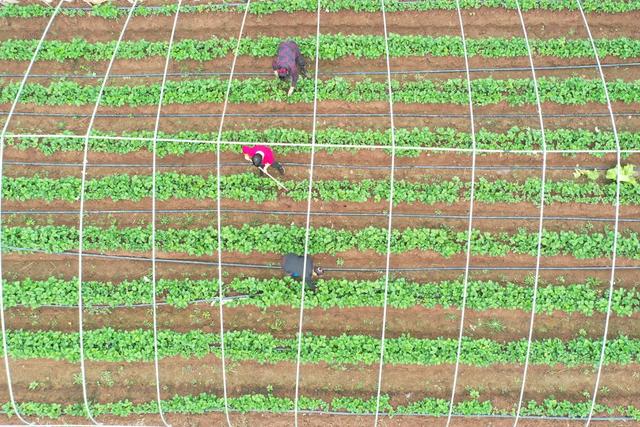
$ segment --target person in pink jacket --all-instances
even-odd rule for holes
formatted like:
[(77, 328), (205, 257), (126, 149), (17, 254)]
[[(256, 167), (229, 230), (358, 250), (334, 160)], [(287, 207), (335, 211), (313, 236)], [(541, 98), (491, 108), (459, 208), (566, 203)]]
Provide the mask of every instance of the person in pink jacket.
[(253, 147), (247, 146), (242, 146), (242, 151), (246, 160), (251, 161), (253, 165), (266, 171), (271, 165), (282, 175), (284, 175), (284, 167), (279, 162), (275, 161), (275, 157), (271, 148), (265, 145), (254, 145)]

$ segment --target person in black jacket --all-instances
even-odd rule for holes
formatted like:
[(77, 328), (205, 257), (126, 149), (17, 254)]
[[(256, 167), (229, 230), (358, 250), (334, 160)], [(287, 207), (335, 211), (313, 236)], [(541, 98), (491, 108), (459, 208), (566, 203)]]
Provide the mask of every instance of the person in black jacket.
[(304, 258), (305, 257), (290, 253), (283, 257), (282, 266), (286, 273), (291, 277), (297, 279), (301, 279), (304, 272), (305, 276), (304, 283), (306, 284), (308, 289), (312, 290), (316, 288), (316, 281), (324, 272), (321, 267), (314, 267), (312, 257), (307, 255), (306, 270), (304, 268)]

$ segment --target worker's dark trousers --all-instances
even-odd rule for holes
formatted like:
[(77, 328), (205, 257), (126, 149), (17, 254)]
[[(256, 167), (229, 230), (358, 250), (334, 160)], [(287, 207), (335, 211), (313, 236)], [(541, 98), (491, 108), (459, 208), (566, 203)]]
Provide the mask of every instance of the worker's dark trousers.
[(273, 166), (280, 174), (280, 175), (284, 175), (284, 168), (279, 162), (275, 162), (274, 161)]
[(300, 73), (306, 78), (307, 78), (306, 63), (305, 59), (301, 56), (296, 60)]

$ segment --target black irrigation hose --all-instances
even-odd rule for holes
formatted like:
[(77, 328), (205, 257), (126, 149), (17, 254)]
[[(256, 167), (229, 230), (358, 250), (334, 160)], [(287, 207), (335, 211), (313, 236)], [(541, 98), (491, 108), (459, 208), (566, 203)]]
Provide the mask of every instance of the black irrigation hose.
[[(611, 270), (611, 266), (541, 266), (539, 270), (546, 271), (607, 271)], [(435, 267), (391, 268), (388, 271), (401, 273), (412, 272), (441, 271), (464, 271), (466, 266), (446, 267)], [(95, 258), (117, 260), (139, 261), (150, 262), (153, 260), (149, 257), (117, 255), (111, 255), (83, 252), (81, 256)], [(219, 263), (210, 261), (182, 259), (173, 259), (156, 257), (156, 261), (160, 263), (200, 265), (217, 267)], [(279, 270), (282, 268), (280, 264), (262, 264), (222, 262), (221, 267), (229, 267), (263, 269)], [(28, 248), (21, 248), (9, 246), (4, 246), (6, 249), (17, 252), (26, 252), (53, 255), (64, 255), (78, 257), (79, 255), (78, 251), (49, 252), (44, 250)], [(513, 267), (515, 266), (493, 267), (470, 266), (469, 271), (522, 271), (532, 270), (533, 266)], [(385, 271), (385, 267), (373, 268), (334, 268), (329, 267), (323, 268), (325, 272), (376, 272), (380, 273)], [(616, 270), (640, 270), (640, 265), (632, 266), (616, 266)]]
[[(467, 220), (469, 215), (452, 215), (417, 213), (394, 213), (393, 217), (400, 218), (434, 219), (453, 220)], [(306, 215), (307, 211), (282, 211), (242, 209), (221, 209), (222, 213), (266, 215)], [(3, 210), (3, 215), (80, 215), (78, 210), (49, 210), (45, 211), (21, 210)], [(339, 212), (311, 211), (311, 216), (373, 217), (388, 217), (388, 213), (380, 212)], [(612, 222), (614, 218), (567, 216), (544, 216), (545, 220), (549, 221)], [(145, 214), (152, 213), (151, 209), (132, 209), (127, 210), (85, 210), (85, 214), (92, 215), (131, 214)], [(216, 213), (217, 209), (155, 209), (158, 214), (201, 214)], [(481, 220), (495, 220), (502, 221), (506, 220), (525, 221), (539, 220), (539, 216), (492, 216), (474, 215), (474, 219)], [(640, 218), (619, 218), (619, 222), (640, 223)]]
[[(519, 418), (524, 419), (544, 421), (587, 421), (586, 417), (541, 416), (529, 415), (520, 415)], [(313, 415), (327, 415), (350, 416), (375, 416), (375, 413), (355, 413), (336, 411), (299, 410), (298, 413), (305, 413)], [(473, 418), (486, 419), (514, 419), (515, 415), (508, 414), (478, 415), (456, 414), (452, 414), (453, 417), (467, 419)], [(438, 416), (427, 414), (416, 413), (412, 414), (394, 414), (379, 412), (379, 416), (396, 417), (433, 417), (438, 418)], [(617, 417), (592, 417), (592, 421), (632, 421), (636, 419), (622, 416)], [(248, 411), (251, 412), (261, 413), (261, 411)], [(292, 413), (295, 411), (286, 411)]]
[[(253, 118), (313, 118), (313, 113), (226, 113), (224, 117)], [(13, 112), (14, 116), (46, 117), (83, 118), (91, 118), (91, 113), (79, 113), (75, 114), (67, 113), (21, 112)], [(318, 113), (315, 117), (328, 118), (358, 118), (389, 117), (389, 113)], [(428, 114), (394, 113), (394, 117), (407, 118), (421, 118), (470, 119), (469, 114)], [(610, 113), (579, 113), (557, 114), (542, 114), (546, 118), (582, 118), (611, 117)], [(473, 114), (477, 118), (502, 119), (538, 118), (539, 114), (529, 113), (520, 114)], [(219, 118), (222, 114), (205, 113), (165, 114), (160, 114), (160, 118)], [(154, 118), (158, 115), (154, 113), (144, 113), (142, 114), (96, 114), (95, 118), (119, 118), (123, 119), (144, 118)], [(614, 116), (621, 117), (640, 117), (640, 112), (613, 112)], [(0, 111), (0, 116), (8, 116), (8, 111)]]
[[(51, 79), (55, 78), (74, 79), (102, 79), (103, 75), (89, 74), (29, 74), (29, 78), (36, 78)], [(434, 70), (407, 70), (391, 71), (392, 75), (446, 74), (466, 72), (466, 69), (438, 69)], [(531, 72), (531, 67), (479, 67), (468, 70), (473, 73), (514, 72)], [(579, 65), (541, 66), (535, 68), (536, 71), (552, 71), (586, 69), (598, 69), (597, 64)], [(167, 73), (167, 77), (187, 77), (228, 76), (230, 72), (197, 72), (181, 72)], [(320, 75), (337, 76), (357, 76), (380, 75), (387, 75), (387, 71), (356, 71), (352, 72), (319, 72)], [(110, 74), (108, 78), (147, 78), (162, 77), (164, 73), (139, 73), (135, 74)], [(640, 62), (632, 62), (628, 63), (616, 63), (602, 64), (602, 68), (615, 68), (636, 67), (640, 66)], [(272, 76), (272, 72), (234, 72), (234, 75), (245, 76)], [(22, 78), (24, 74), (6, 73), (0, 73), (0, 78)]]
[[(23, 166), (52, 167), (81, 167), (83, 163), (61, 162), (30, 162), (5, 160), (4, 165)], [(471, 169), (471, 166), (459, 165), (407, 165), (403, 166), (395, 166), (395, 170), (410, 170), (415, 169), (438, 170), (466, 170)], [(351, 165), (337, 164), (320, 164), (314, 163), (314, 167), (336, 169), (377, 170), (389, 170), (390, 166), (375, 166), (355, 164)], [(519, 165), (506, 165), (502, 166), (475, 166), (476, 170), (500, 171), (501, 170), (509, 171), (516, 170), (540, 170), (542, 166), (530, 165), (525, 166)], [(153, 168), (148, 164), (110, 163), (89, 163), (87, 167), (96, 168)], [(211, 168), (214, 166), (210, 163), (206, 163), (166, 164), (158, 163), (157, 168)], [(574, 171), (576, 167), (566, 166), (547, 166), (546, 170), (561, 171)], [(248, 162), (222, 162), (221, 165), (225, 167), (246, 167)], [(290, 167), (303, 167), (307, 168), (311, 165), (307, 163), (291, 162), (287, 162), (283, 165)], [(597, 170), (604, 171), (610, 169), (607, 167), (588, 167), (589, 170)]]

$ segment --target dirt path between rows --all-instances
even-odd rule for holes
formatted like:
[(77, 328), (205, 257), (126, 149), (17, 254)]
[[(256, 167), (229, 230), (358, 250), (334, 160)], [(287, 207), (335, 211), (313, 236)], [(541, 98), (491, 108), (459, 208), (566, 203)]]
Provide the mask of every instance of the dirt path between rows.
[[(12, 361), (18, 401), (33, 400), (53, 402), (81, 402), (81, 388), (72, 381), (80, 370), (76, 364), (46, 360)], [(95, 401), (104, 402), (127, 398), (135, 403), (153, 400), (156, 391), (152, 363), (108, 363), (87, 361), (87, 370), (90, 398)], [(350, 396), (369, 398), (377, 388), (377, 363), (370, 365), (330, 365), (320, 363), (301, 365), (301, 395), (329, 399), (333, 397)], [(387, 364), (384, 368), (383, 394), (390, 394), (392, 405), (405, 404), (429, 396), (447, 399), (450, 394), (453, 371), (453, 365), (434, 366), (398, 365)], [(221, 364), (219, 358), (208, 356), (199, 360), (185, 360), (181, 358), (160, 359), (160, 368), (164, 399), (176, 394), (196, 394), (202, 392), (221, 394)], [(282, 396), (293, 396), (295, 362), (281, 362), (273, 364), (227, 361), (227, 377), (230, 396), (248, 393), (267, 393), (267, 386), (272, 386), (274, 394)], [(584, 401), (583, 391), (593, 388), (595, 372), (584, 367), (571, 368), (560, 366), (554, 367), (530, 365), (525, 398), (540, 400), (551, 395), (560, 400)], [(465, 386), (481, 391), (481, 400), (491, 399), (497, 407), (509, 407), (517, 402), (523, 366), (499, 365), (491, 367), (475, 367), (463, 365), (460, 372), (458, 398), (468, 398)], [(609, 389), (599, 402), (611, 405), (633, 404), (638, 385), (629, 373), (639, 371), (638, 365), (616, 366), (611, 364), (603, 372), (602, 383)], [(42, 385), (40, 390), (28, 390), (27, 385), (35, 381)]]
[[(430, 79), (465, 78), (463, 58), (459, 57), (391, 57), (391, 66), (394, 80), (415, 79), (417, 74)], [(527, 57), (503, 58), (470, 57), (471, 70), (490, 69), (485, 71), (474, 71), (472, 75), (474, 79), (492, 77), (497, 79), (520, 78), (531, 78), (530, 64)], [(75, 79), (84, 84), (94, 83), (106, 72), (106, 62), (102, 61), (98, 62), (79, 60), (61, 62), (39, 61), (34, 64), (29, 81), (43, 84), (47, 80), (38, 76), (43, 74), (80, 75), (96, 74), (96, 78)], [(337, 73), (376, 72), (365, 77), (380, 81), (386, 79), (386, 63), (384, 58), (372, 59), (361, 59), (349, 57), (331, 61), (321, 60), (319, 66), (320, 78), (326, 79), (333, 76)], [(109, 80), (110, 84), (140, 84), (139, 78), (122, 79), (121, 75), (139, 75), (152, 74), (149, 81), (154, 83), (160, 81), (164, 67), (164, 57), (159, 56), (136, 60), (119, 60), (115, 62)], [(538, 69), (536, 76), (565, 78), (575, 76), (591, 79), (596, 77), (593, 58), (559, 58), (534, 56), (536, 67), (570, 67), (565, 69), (552, 70)], [(229, 56), (218, 59), (205, 61), (171, 61), (169, 69), (169, 78), (178, 79), (182, 75), (189, 75), (193, 78), (209, 78), (217, 76), (206, 73), (228, 73), (233, 57)], [(246, 73), (270, 73), (272, 58), (257, 58), (241, 56), (237, 60), (235, 75), (237, 79), (243, 79), (247, 77)], [(604, 71), (608, 80), (621, 79), (632, 81), (638, 79), (638, 67), (633, 65), (617, 67), (605, 67)], [(0, 61), (3, 73), (17, 75), (4, 80), (8, 81), (19, 81), (28, 64), (23, 61)], [(605, 57), (602, 64), (633, 64), (638, 62), (638, 58)], [(363, 78), (353, 75), (341, 76), (350, 79)], [(520, 68), (522, 70), (494, 70), (495, 68), (502, 69)]]
[[(38, 254), (8, 253), (3, 256), (6, 277), (13, 280), (28, 277), (39, 280), (54, 276), (70, 279), (77, 275), (77, 254)], [(458, 279), (464, 272), (464, 255), (458, 255), (446, 260), (426, 252), (420, 253), (413, 251), (391, 257), (391, 269), (408, 269), (393, 273), (393, 277), (402, 277), (418, 282)], [(314, 262), (326, 268), (326, 278), (342, 278), (350, 280), (374, 280), (384, 276), (384, 256), (365, 251), (357, 254), (344, 253), (338, 256), (314, 255)], [(580, 283), (592, 277), (605, 283), (609, 282), (611, 261), (607, 259), (579, 260), (569, 257), (545, 257), (539, 277), (545, 281), (554, 281), (559, 278), (568, 283)], [(118, 258), (107, 259), (85, 255), (83, 277), (87, 280), (112, 281), (139, 278), (149, 273), (151, 266), (149, 253), (137, 253), (135, 259)], [(474, 256), (471, 261), (471, 280), (522, 281), (524, 276), (534, 273), (535, 257), (510, 255), (506, 257), (497, 258)], [(243, 275), (260, 278), (281, 277), (281, 254), (249, 254), (223, 253), (223, 275), (229, 279)], [(166, 254), (158, 253), (158, 278), (206, 278), (217, 277), (217, 257), (194, 257), (175, 255), (165, 258)], [(617, 261), (616, 286), (632, 287), (637, 283), (637, 262), (620, 259)], [(364, 271), (353, 271), (352, 268), (370, 268)]]
[[(374, 169), (368, 161), (368, 152), (360, 157), (354, 156), (353, 163), (336, 163), (332, 162), (325, 164), (314, 161), (314, 181), (342, 180), (356, 183), (363, 180), (388, 180), (390, 176), (390, 163)], [(428, 164), (416, 165), (410, 160), (408, 165), (403, 163), (404, 158), (399, 158), (394, 170), (394, 179), (409, 182), (436, 182), (458, 178), (463, 181), (470, 181), (470, 166), (466, 165), (456, 169), (453, 164), (433, 165)], [(73, 176), (81, 177), (81, 162), (76, 165), (56, 165), (65, 161), (48, 158), (43, 160), (47, 165), (18, 165), (7, 164), (5, 168), (5, 176), (14, 177), (32, 177), (36, 175), (56, 179)], [(516, 164), (505, 164), (504, 169), (477, 168), (477, 179), (483, 178), (490, 181), (502, 179), (512, 182), (522, 182), (529, 178), (540, 179), (541, 167), (539, 162), (533, 169), (509, 169)], [(145, 176), (152, 176), (151, 164), (128, 166), (126, 159), (123, 166), (118, 166), (118, 162), (109, 163), (105, 168), (96, 162), (88, 166), (88, 179), (97, 179), (118, 174)], [(215, 163), (201, 160), (195, 163), (182, 165), (160, 160), (158, 164), (158, 173), (168, 173), (173, 172), (186, 175), (195, 175), (204, 177), (216, 175)], [(305, 162), (288, 162), (288, 156), (279, 156), (278, 160), (286, 167), (286, 173), (281, 178), (285, 180), (300, 181), (307, 179), (310, 164), (308, 156)], [(235, 175), (258, 172), (240, 155), (236, 154), (233, 162), (221, 165), (221, 175)], [(546, 176), (549, 181), (566, 181), (587, 182), (587, 178), (575, 179), (573, 174), (578, 163), (574, 161), (562, 170), (548, 168)], [(595, 157), (599, 164), (592, 167), (603, 168), (615, 165)], [(600, 184), (611, 182), (604, 180), (605, 171), (601, 171)], [(493, 163), (487, 166), (498, 167), (499, 165), (484, 158), (484, 163)], [(581, 168), (591, 167), (582, 163)], [(631, 162), (625, 158), (625, 163)]]
[[(387, 14), (387, 27), (390, 32), (400, 34), (442, 35), (459, 36), (460, 32), (456, 11), (433, 10), (425, 12), (393, 12)], [(248, 15), (244, 37), (254, 37), (262, 35), (279, 37), (298, 36), (313, 36), (316, 32), (316, 14), (308, 12), (285, 13), (280, 12), (262, 16)], [(482, 8), (473, 10), (464, 10), (463, 17), (467, 37), (519, 37), (523, 34), (516, 10)], [(187, 13), (181, 15), (176, 34), (176, 40), (187, 38), (206, 39), (213, 35), (221, 37), (233, 37), (239, 32), (242, 13)], [(574, 38), (586, 37), (584, 25), (577, 11), (546, 11), (540, 10), (525, 13), (525, 20), (530, 37), (541, 38), (561, 37)], [(60, 16), (56, 20), (48, 38), (66, 40), (81, 37), (94, 41), (107, 41), (116, 38), (125, 20), (109, 20), (97, 17), (70, 17)], [(370, 34), (383, 35), (383, 23), (381, 13), (342, 11), (338, 13), (321, 13), (321, 30), (323, 34), (333, 34), (347, 31), (351, 34)], [(635, 24), (640, 18), (640, 12), (629, 12), (622, 14), (589, 14), (589, 23), (598, 38), (633, 36), (637, 29)], [(127, 39), (166, 40), (173, 23), (173, 15), (168, 16), (134, 17), (130, 23), (126, 35)], [(11, 38), (38, 38), (49, 18), (5, 18), (0, 33), (0, 40)]]
[[(382, 121), (387, 122), (389, 104), (383, 101), (354, 103), (339, 101), (321, 101), (318, 105), (318, 115), (333, 114), (349, 115), (358, 114), (376, 114), (382, 116)], [(230, 104), (227, 113), (231, 115), (276, 114), (311, 114), (313, 103), (294, 103), (272, 102), (259, 104)], [(468, 115), (468, 105), (395, 103), (394, 110), (395, 114), (422, 115)], [(52, 106), (21, 104), (18, 111), (42, 114), (68, 114), (91, 117), (93, 105), (77, 106)], [(208, 115), (221, 113), (222, 104), (202, 104), (177, 105), (173, 104), (163, 106), (162, 114), (175, 115)], [(606, 105), (591, 103), (583, 105), (563, 105), (551, 103), (545, 103), (542, 108), (545, 114), (581, 114), (605, 113)], [(537, 115), (537, 108), (532, 105), (519, 107), (508, 105), (505, 101), (491, 105), (476, 107), (474, 112), (481, 115), (526, 114)], [(112, 119), (124, 118), (128, 115), (151, 115), (155, 117), (157, 106), (150, 105), (142, 107), (99, 108), (98, 115), (116, 115)], [(638, 104), (628, 104), (620, 102), (613, 102), (612, 107), (616, 112), (637, 113), (640, 108)], [(311, 115), (308, 119), (298, 120), (306, 123), (311, 123)], [(1, 111), (6, 111), (8, 105), (0, 105)], [(353, 122), (357, 121), (357, 117), (349, 117)]]
[[(23, 133), (57, 134), (63, 131), (71, 131), (78, 135), (85, 135), (90, 117), (78, 117), (72, 118), (57, 116), (21, 116), (20, 112), (29, 110), (20, 105), (17, 114), (13, 118), (8, 132)], [(295, 128), (311, 132), (312, 118), (312, 110), (302, 110), (303, 117), (278, 116), (254, 117), (229, 115), (225, 117), (224, 130), (251, 129), (262, 130), (272, 128)], [(460, 116), (446, 115), (442, 117), (433, 116), (417, 117), (413, 114), (405, 117), (396, 113), (395, 122), (396, 128), (451, 127), (463, 132), (469, 132), (470, 126), (467, 110)], [(218, 129), (220, 119), (211, 116), (193, 117), (186, 115), (171, 117), (166, 115), (162, 115), (160, 131), (168, 133), (175, 133), (187, 130), (198, 132), (212, 132)], [(387, 111), (379, 116), (370, 117), (318, 116), (318, 128), (338, 127), (345, 129), (365, 129), (388, 130), (390, 126)], [(545, 129), (569, 128), (600, 129), (608, 132), (611, 128), (611, 118), (603, 109), (597, 108), (594, 112), (602, 115), (594, 117), (576, 117), (572, 115), (556, 117), (545, 116)], [(123, 115), (116, 117), (96, 117), (94, 129), (116, 132), (143, 130), (153, 130), (155, 123), (155, 113), (145, 117), (127, 117)], [(486, 128), (495, 132), (505, 132), (514, 126), (538, 128), (539, 124), (536, 111), (529, 116), (511, 116), (504, 118), (481, 115), (475, 114), (477, 129)], [(619, 131), (637, 131), (640, 127), (640, 117), (617, 115), (616, 120)], [(276, 112), (282, 114), (290, 114), (285, 108)], [(626, 106), (623, 110), (615, 110), (616, 113), (628, 111)], [(5, 116), (0, 116), (0, 123), (3, 123)], [(212, 114), (217, 111), (212, 104)], [(545, 107), (544, 112), (549, 113)]]
[[(299, 413), (299, 425), (307, 427), (357, 427), (374, 423), (374, 415), (365, 416)], [(294, 413), (276, 414), (254, 412), (250, 413), (231, 412), (231, 419), (233, 424), (245, 427), (253, 426), (260, 427), (281, 427), (290, 426), (293, 422)], [(203, 414), (167, 414), (170, 423), (175, 426), (186, 427), (205, 427), (226, 425), (227, 421), (223, 411)], [(413, 427), (426, 425), (433, 426), (445, 426), (447, 417), (409, 416), (396, 415), (389, 417), (383, 415), (379, 420), (380, 425), (387, 427)], [(513, 419), (467, 417), (454, 417), (451, 425), (457, 427), (476, 427), (480, 425), (487, 427), (509, 427), (513, 425)], [(101, 421), (108, 424), (146, 425), (161, 424), (159, 417), (152, 415), (138, 415), (125, 417), (100, 417)], [(518, 424), (524, 427), (578, 427), (583, 426), (585, 421), (543, 420), (521, 419)], [(631, 421), (605, 421), (593, 420), (591, 425), (607, 427), (638, 427), (639, 423)], [(82, 424), (88, 421), (82, 418), (65, 417), (63, 422)], [(15, 423), (16, 419), (0, 415), (0, 422)], [(47, 418), (36, 421), (47, 422)]]
[[(387, 338), (395, 338), (407, 334), (416, 338), (435, 339), (440, 337), (457, 338), (459, 331), (460, 308), (450, 308), (417, 306), (405, 309), (388, 308)], [(382, 307), (355, 307), (340, 309), (305, 308), (304, 331), (315, 335), (338, 336), (343, 334), (377, 336), (381, 333)], [(252, 306), (224, 307), (225, 331), (251, 330), (262, 333), (268, 333), (285, 338), (294, 337), (298, 330), (299, 309), (286, 306), (274, 306), (263, 309)], [(480, 311), (466, 310), (464, 336), (472, 338), (487, 338), (500, 341), (513, 341), (526, 338), (529, 330), (528, 311), (493, 309)], [(600, 313), (590, 316), (556, 312), (551, 315), (540, 312), (535, 318), (534, 339), (560, 338), (564, 340), (574, 339), (583, 332), (589, 338), (602, 339), (604, 314)], [(78, 331), (77, 308), (43, 308), (39, 309), (13, 308), (7, 311), (9, 329), (46, 330), (73, 332)], [(196, 329), (211, 333), (219, 333), (218, 308), (202, 302), (182, 310), (163, 305), (158, 308), (158, 328), (182, 332), (187, 332)], [(111, 327), (122, 330), (149, 329), (151, 318), (149, 308), (95, 309), (87, 308), (82, 327), (87, 330)], [(609, 332), (611, 338), (623, 335), (632, 338), (640, 338), (640, 313), (629, 317), (612, 316)]]
[[(220, 208), (225, 209), (222, 224), (239, 227), (245, 224), (262, 224), (305, 225), (306, 201), (293, 201), (282, 196), (278, 202), (250, 203), (224, 199)], [(342, 229), (360, 229), (370, 226), (384, 228), (388, 220), (388, 201), (362, 203), (340, 202), (312, 202), (312, 226)], [(555, 203), (545, 207), (544, 228), (549, 231), (570, 230), (593, 233), (612, 228), (615, 216), (613, 206), (603, 204)], [(431, 205), (402, 203), (394, 208), (393, 228), (397, 229), (414, 228), (440, 228), (444, 225), (458, 231), (466, 231), (469, 212), (469, 202), (465, 200), (451, 205), (442, 203)], [(476, 202), (474, 206), (474, 228), (489, 231), (516, 233), (521, 227), (536, 233), (540, 212), (539, 206), (524, 202), (512, 204), (503, 203), (488, 204)], [(156, 225), (157, 229), (174, 228), (201, 228), (216, 225), (215, 201), (210, 199), (198, 200), (179, 200), (157, 201), (156, 209), (160, 211)], [(89, 212), (86, 224), (108, 227), (114, 224), (121, 227), (150, 225), (151, 198), (146, 198), (139, 202), (86, 201), (84, 209)], [(72, 227), (77, 226), (78, 216), (50, 214), (40, 215), (22, 214), (6, 218), (7, 226), (42, 225), (66, 225)], [(60, 201), (48, 203), (38, 200), (25, 202), (7, 201), (3, 206), (6, 212), (78, 211), (80, 204)], [(638, 230), (639, 224), (634, 219), (638, 217), (640, 206), (622, 206), (620, 212), (620, 230)], [(146, 212), (121, 214), (117, 211), (141, 210)]]
[[(457, 175), (463, 177), (471, 170), (472, 156), (470, 152), (455, 152), (431, 150), (420, 150), (409, 158), (407, 150), (396, 149), (396, 173), (402, 173), (402, 169), (415, 166), (414, 176), (434, 172), (445, 167), (450, 168), (449, 176)], [(334, 168), (332, 176), (350, 169), (345, 166), (351, 165), (355, 169), (387, 168), (386, 173), (390, 170), (391, 158), (390, 149), (368, 149), (357, 150), (339, 149), (333, 150), (328, 147), (316, 147), (315, 164), (319, 173), (328, 165), (340, 165), (340, 168)], [(82, 151), (59, 151), (49, 155), (35, 149), (22, 150), (12, 145), (5, 147), (4, 159), (5, 163), (5, 173), (11, 174), (17, 166), (9, 162), (77, 163), (78, 167), (67, 167), (59, 169), (70, 175), (78, 173), (82, 160)], [(507, 153), (496, 153), (478, 153), (476, 157), (477, 170), (486, 169), (477, 176), (487, 176), (488, 168), (505, 168), (500, 171), (525, 167), (542, 169), (542, 155)], [(573, 168), (579, 165), (582, 168), (602, 168), (614, 165), (616, 161), (614, 153), (600, 155), (547, 153), (547, 166), (551, 168), (558, 167)], [(118, 154), (90, 151), (88, 169), (92, 177), (97, 168), (102, 164), (110, 165), (127, 164), (146, 165), (150, 169), (153, 158), (152, 153), (145, 149), (124, 154)], [(169, 155), (157, 158), (158, 169), (166, 169), (170, 165), (200, 165), (210, 173), (215, 170), (215, 146), (212, 144), (209, 152)], [(295, 173), (298, 167), (310, 164), (310, 153), (280, 153), (280, 146), (273, 146), (277, 159), (289, 167)], [(241, 145), (233, 145), (233, 151), (223, 151), (221, 157), (223, 165), (231, 163), (244, 163), (241, 153)], [(631, 154), (624, 158), (624, 163), (636, 163), (640, 161), (640, 154)], [(121, 168), (108, 168), (119, 173)], [(148, 169), (138, 167), (139, 173)], [(433, 170), (425, 169), (433, 165)], [(540, 170), (534, 175), (539, 176)], [(524, 173), (521, 169), (518, 174)]]

